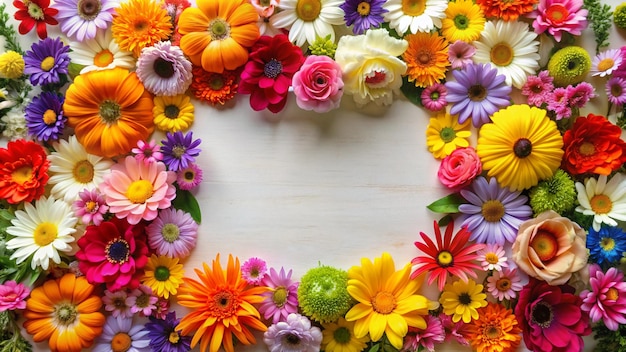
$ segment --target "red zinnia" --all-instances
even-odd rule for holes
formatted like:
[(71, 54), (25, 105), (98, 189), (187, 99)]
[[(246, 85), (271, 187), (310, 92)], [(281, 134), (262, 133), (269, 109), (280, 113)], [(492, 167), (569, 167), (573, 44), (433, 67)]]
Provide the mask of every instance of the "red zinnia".
[(413, 258), (411, 262), (417, 266), (416, 270), (411, 274), (412, 280), (424, 272), (428, 272), (428, 284), (430, 285), (436, 280), (438, 280), (439, 291), (443, 291), (447, 278), (448, 273), (461, 279), (466, 282), (468, 281), (468, 275), (477, 278), (476, 270), (482, 270), (480, 266), (472, 262), (477, 259), (478, 256), (476, 252), (485, 246), (482, 244), (472, 244), (468, 246), (469, 238), (471, 234), (464, 225), (453, 238), (454, 223), (450, 222), (446, 229), (445, 236), (442, 238), (440, 227), (435, 220), (434, 225), (436, 244), (430, 239), (430, 236), (422, 232), (420, 234), (424, 243), (414, 242), (415, 246), (426, 255)]
[(603, 116), (590, 114), (586, 117), (581, 117), (577, 119), (571, 129), (567, 130), (563, 137), (565, 151), (562, 163), (562, 168), (569, 173), (575, 175), (587, 173), (592, 173), (602, 175), (608, 175), (612, 172), (620, 168), (622, 164), (626, 162), (626, 143), (621, 138), (621, 128), (613, 124)]
[(17, 10), (13, 17), (17, 20), (21, 22), (18, 28), (20, 34), (24, 35), (32, 30), (36, 26), (37, 33), (40, 39), (44, 39), (47, 38), (47, 30), (46, 25), (57, 25), (58, 21), (53, 16), (58, 15), (58, 10), (50, 7), (50, 0), (15, 0), (13, 3)]
[(253, 48), (248, 60), (241, 75), (239, 93), (250, 94), (250, 105), (256, 112), (267, 108), (275, 114), (283, 109), (287, 100), (288, 90), (292, 83), (292, 77), (300, 68), (304, 61), (304, 57), (301, 48), (291, 43), (287, 35), (281, 34), (272, 37), (262, 35)]
[(34, 142), (21, 139), (22, 140), (12, 141), (8, 143), (7, 148), (0, 148), (0, 198), (5, 199), (10, 203), (15, 204), (22, 202), (30, 202), (39, 198), (45, 192), (44, 188), (49, 178), (47, 173), (50, 163), (47, 159), (46, 153), (42, 146)]

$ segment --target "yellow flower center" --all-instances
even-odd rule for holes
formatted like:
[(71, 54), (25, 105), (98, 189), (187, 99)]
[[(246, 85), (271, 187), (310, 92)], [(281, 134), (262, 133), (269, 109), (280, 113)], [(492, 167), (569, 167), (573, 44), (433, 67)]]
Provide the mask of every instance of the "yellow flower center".
[(619, 296), (619, 292), (616, 288), (612, 287), (610, 288), (609, 288), (606, 294), (606, 299), (615, 301), (618, 300)]
[(112, 338), (111, 343), (111, 348), (113, 352), (125, 352), (129, 350), (131, 346), (132, 342), (131, 338), (128, 334), (123, 332), (119, 332)]
[(539, 229), (536, 234), (531, 241), (530, 246), (535, 252), (543, 264), (551, 260), (555, 257), (558, 251), (559, 247), (558, 242), (555, 236), (550, 232)]
[(161, 234), (164, 240), (170, 243), (172, 243), (178, 239), (180, 234), (180, 230), (178, 226), (172, 223), (168, 223), (163, 226), (163, 227), (161, 231)]
[(601, 239), (600, 244), (601, 248), (605, 251), (610, 251), (614, 249), (615, 247), (615, 240), (612, 238), (609, 237), (605, 237)]
[(372, 302), (372, 306), (374, 310), (378, 313), (383, 314), (388, 314), (392, 312), (396, 307), (396, 303), (395, 296), (387, 291), (381, 291), (377, 293)]
[(15, 170), (11, 173), (11, 177), (12, 181), (20, 185), (22, 185), (32, 179), (33, 171), (32, 167), (30, 166), (24, 166)]
[(405, 15), (412, 16), (414, 17), (419, 16), (423, 14), (426, 8), (426, 4), (424, 0), (402, 0), (402, 10)]
[(439, 252), (437, 256), (437, 263), (441, 266), (445, 267), (450, 266), (453, 262), (453, 258), (452, 254), (448, 251), (446, 250), (442, 250), (444, 251)]
[(77, 162), (74, 167), (72, 171), (73, 176), (75, 181), (79, 183), (84, 183), (82, 184), (88, 183), (92, 181), (94, 177), (94, 168), (92, 164), (87, 160), (82, 160)]
[(52, 223), (48, 222), (41, 222), (36, 228), (33, 234), (34, 243), (41, 247), (46, 246), (53, 242), (57, 238), (58, 234), (58, 229), (56, 225)]
[(168, 339), (169, 342), (173, 344), (177, 344), (178, 343), (180, 339), (180, 335), (175, 331), (171, 331), (173, 332), (170, 332)]
[(55, 123), (57, 119), (57, 115), (54, 110), (49, 109), (45, 111), (42, 117), (43, 122), (47, 125), (51, 125)]
[(497, 290), (504, 292), (508, 291), (510, 289), (511, 285), (511, 281), (509, 278), (505, 277), (504, 277), (497, 280), (495, 285)]
[(482, 215), (486, 221), (491, 222), (499, 222), (505, 213), (505, 208), (501, 201), (497, 200), (489, 200), (484, 202), (482, 206), (481, 211)]
[(609, 213), (612, 209), (612, 201), (607, 195), (603, 194), (594, 195), (590, 200), (591, 209), (593, 210), (595, 214), (605, 214)]
[(370, 7), (370, 3), (362, 1), (364, 2), (360, 2), (357, 6), (357, 12), (362, 16), (368, 16), (370, 13), (371, 8)]
[(154, 192), (154, 189), (152, 183), (146, 180), (137, 180), (132, 183), (128, 188), (125, 194), (128, 199), (133, 203), (137, 204), (146, 202), (146, 200), (152, 196)]
[(548, 8), (546, 12), (546, 16), (551, 23), (556, 24), (560, 24), (565, 20), (567, 19), (569, 15), (569, 10), (568, 12), (567, 8), (560, 4), (553, 4)]
[(320, 0), (298, 0), (296, 7), (296, 13), (299, 18), (304, 21), (313, 21), (317, 19), (321, 13), (322, 5)]
[(605, 58), (598, 63), (597, 67), (598, 71), (604, 71), (608, 70), (614, 66), (614, 60), (611, 58)]
[(278, 308), (282, 307), (286, 304), (288, 295), (288, 293), (285, 287), (281, 286), (280, 286), (275, 289), (274, 290), (272, 297), (272, 299), (274, 303)]
[(490, 264), (497, 264), (499, 261), (499, 259), (498, 255), (492, 252), (485, 254), (485, 260)]
[(585, 142), (580, 145), (579, 150), (580, 153), (585, 156), (593, 155), (595, 152), (595, 147), (592, 143), (588, 142)]
[(45, 16), (43, 9), (41, 7), (34, 3), (29, 1), (24, 1), (27, 6), (27, 11), (30, 17), (34, 19), (39, 21), (44, 20)]
[(93, 62), (95, 66), (100, 67), (106, 67), (114, 61), (114, 57), (113, 53), (109, 50), (108, 49), (104, 49), (96, 54), (94, 57)]
[(501, 42), (492, 47), (490, 54), (491, 61), (498, 66), (508, 66), (513, 60), (514, 56), (514, 52), (510, 45), (505, 42)]
[(238, 297), (227, 289), (225, 288), (216, 293), (211, 297), (207, 303), (209, 314), (218, 318), (219, 319), (223, 319), (228, 318), (236, 314), (239, 306)]
[(85, 210), (90, 213), (95, 213), (99, 207), (98, 208), (98, 203), (90, 200), (85, 203)]
[(223, 19), (219, 18), (214, 18), (209, 24), (208, 30), (212, 40), (222, 40), (226, 39), (230, 37), (230, 24)]
[(45, 58), (44, 58), (41, 63), (40, 66), (41, 69), (45, 71), (49, 71), (53, 68), (55, 64), (55, 60), (54, 57), (50, 56), (49, 56)]
[(489, 339), (498, 339), (502, 336), (502, 332), (500, 327), (499, 326), (494, 324), (493, 325), (489, 324), (491, 325), (487, 325), (483, 331), (483, 336), (487, 337)]

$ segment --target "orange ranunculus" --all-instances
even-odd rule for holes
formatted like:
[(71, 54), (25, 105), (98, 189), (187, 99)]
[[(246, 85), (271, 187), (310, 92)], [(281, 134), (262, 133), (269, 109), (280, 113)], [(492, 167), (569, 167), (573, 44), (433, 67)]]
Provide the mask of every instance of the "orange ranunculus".
[(115, 68), (116, 69), (89, 72), (77, 77), (72, 85), (68, 88), (64, 105), (64, 113), (68, 118), (68, 124), (75, 129), (75, 134), (78, 140), (89, 153), (106, 157), (112, 157), (129, 153), (139, 140), (146, 140), (154, 130), (152, 109), (153, 103), (151, 94), (145, 90), (135, 73), (131, 73), (125, 69)]

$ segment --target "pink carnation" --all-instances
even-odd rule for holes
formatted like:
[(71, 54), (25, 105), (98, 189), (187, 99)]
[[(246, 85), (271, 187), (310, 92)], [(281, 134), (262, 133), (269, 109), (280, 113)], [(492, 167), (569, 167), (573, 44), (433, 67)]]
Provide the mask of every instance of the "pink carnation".
[(540, 34), (546, 31), (553, 36), (556, 41), (560, 43), (563, 32), (575, 35), (581, 35), (583, 30), (587, 27), (587, 17), (588, 11), (583, 8), (583, 0), (540, 0), (537, 9), (530, 13), (527, 17), (535, 18), (532, 25), (536, 33)]
[(30, 289), (21, 283), (17, 283), (14, 281), (6, 281), (4, 284), (0, 285), (0, 313), (9, 310), (22, 309), (26, 309), (26, 304), (25, 300), (30, 293)]
[(466, 148), (459, 148), (455, 150), (449, 155), (442, 160), (438, 172), (439, 181), (448, 188), (460, 188), (466, 186), (471, 183), (474, 178), (482, 172), (482, 165), (480, 159), (473, 147), (468, 147)]
[(305, 60), (299, 71), (295, 73), (292, 82), (296, 99), (297, 105), (304, 110), (312, 110), (318, 113), (324, 113), (334, 109), (338, 108), (343, 94), (343, 87), (342, 72), (340, 67), (334, 60), (327, 56), (310, 55)]

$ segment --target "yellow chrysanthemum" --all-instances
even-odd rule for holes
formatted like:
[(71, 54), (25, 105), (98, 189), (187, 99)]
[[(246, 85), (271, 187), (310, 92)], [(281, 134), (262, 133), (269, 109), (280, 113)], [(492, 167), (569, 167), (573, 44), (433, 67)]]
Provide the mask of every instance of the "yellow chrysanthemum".
[(378, 341), (385, 334), (390, 343), (399, 350), (403, 345), (403, 338), (407, 333), (409, 327), (426, 329), (426, 322), (424, 318), (429, 310), (437, 308), (437, 303), (429, 301), (426, 297), (417, 294), (423, 280), (423, 275), (414, 280), (410, 280), (411, 264), (407, 263), (401, 270), (396, 271), (394, 261), (390, 254), (385, 252), (380, 258), (376, 258), (373, 263), (367, 258), (361, 258), (361, 266), (354, 266), (348, 272), (348, 292), (358, 303), (347, 312), (345, 317), (347, 321), (355, 321), (354, 334), (356, 338), (361, 338), (369, 334), (372, 341)]
[(182, 94), (181, 95), (169, 96), (156, 96), (154, 99), (154, 109), (153, 107), (154, 122), (155, 126), (160, 130), (167, 132), (174, 132), (187, 130), (194, 120), (194, 107), (189, 96)]
[(428, 148), (435, 158), (440, 159), (444, 158), (453, 152), (457, 148), (469, 146), (469, 137), (471, 136), (470, 123), (469, 119), (463, 123), (459, 124), (457, 117), (446, 112), (441, 112), (435, 117), (431, 118), (426, 131), (427, 143)]
[(409, 44), (407, 49), (402, 56), (408, 67), (406, 72), (409, 82), (414, 82), (416, 87), (428, 87), (440, 81), (446, 77), (447, 68), (451, 65), (448, 59), (448, 44), (447, 40), (436, 32), (429, 33), (419, 32), (416, 34), (410, 34), (405, 37)]
[(483, 12), (480, 7), (471, 0), (458, 0), (454, 2), (449, 2), (448, 6), (445, 12), (446, 16), (442, 21), (442, 34), (451, 42), (459, 40), (470, 43), (478, 39), (484, 28), (485, 22), (485, 18)]
[(452, 317), (453, 322), (457, 322), (461, 320), (465, 323), (470, 323), (473, 319), (477, 319), (479, 316), (477, 309), (487, 305), (486, 296), (483, 292), (483, 285), (476, 283), (473, 279), (468, 279), (468, 281), (458, 280), (451, 284), (446, 284), (439, 300), (443, 308), (443, 313)]
[(513, 191), (527, 189), (538, 184), (539, 181), (553, 176), (556, 170), (561, 164), (563, 140), (555, 122), (547, 118), (545, 110), (522, 104), (510, 106), (495, 113), (492, 117), (492, 122), (481, 127), (476, 150), (483, 164), (483, 169), (488, 171), (488, 176), (495, 177), (500, 185), (509, 188)]
[(25, 62), (22, 56), (18, 53), (14, 51), (8, 51), (0, 55), (0, 78), (16, 79), (23, 75), (25, 66)]
[(354, 322), (348, 322), (342, 317), (335, 323), (322, 324), (324, 328), (323, 333), (322, 347), (325, 352), (359, 352), (364, 350), (370, 337), (365, 336), (360, 338), (354, 337)]
[(139, 57), (142, 49), (146, 47), (150, 46), (159, 41), (166, 40), (172, 33), (172, 26), (171, 19), (166, 10), (158, 2), (150, 0), (129, 0), (123, 3), (117, 8), (113, 17), (111, 29), (114, 38), (121, 50), (132, 52), (135, 57)]
[(184, 272), (182, 264), (179, 264), (179, 259), (165, 256), (159, 256), (152, 254), (145, 268), (144, 278), (142, 280), (143, 284), (150, 287), (157, 296), (168, 299), (170, 295), (176, 295), (178, 288), (183, 281)]

